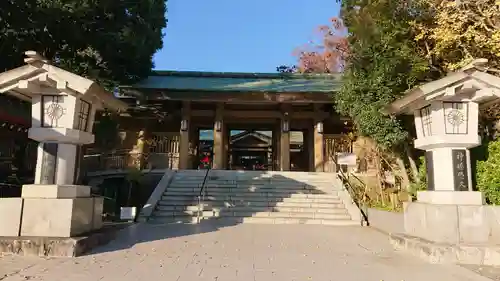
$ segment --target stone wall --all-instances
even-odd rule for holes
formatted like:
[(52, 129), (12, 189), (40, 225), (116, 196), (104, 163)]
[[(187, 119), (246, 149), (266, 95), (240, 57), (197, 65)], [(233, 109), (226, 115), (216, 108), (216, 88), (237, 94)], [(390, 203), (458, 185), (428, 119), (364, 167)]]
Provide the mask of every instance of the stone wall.
[(372, 208), (367, 208), (366, 212), (370, 226), (383, 232), (388, 233), (404, 233), (404, 214), (402, 213), (380, 210)]

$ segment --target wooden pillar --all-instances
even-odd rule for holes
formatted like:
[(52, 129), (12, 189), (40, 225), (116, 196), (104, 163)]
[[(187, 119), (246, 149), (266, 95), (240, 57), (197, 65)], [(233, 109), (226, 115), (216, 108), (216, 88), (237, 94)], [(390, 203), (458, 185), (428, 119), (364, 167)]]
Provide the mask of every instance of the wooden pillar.
[(304, 130), (304, 152), (306, 160), (307, 166), (307, 171), (311, 172), (315, 172), (316, 171), (315, 166), (314, 145), (314, 126), (311, 122), (311, 124), (308, 129)]
[(280, 153), (280, 170), (283, 171), (289, 171), (290, 169), (290, 124), (289, 119), (288, 112), (285, 112), (281, 120)]
[(199, 134), (198, 127), (194, 125), (192, 120), (189, 121), (191, 121), (189, 127), (189, 152), (188, 165), (188, 169), (197, 169), (198, 165), (198, 157)]
[(179, 165), (178, 169), (189, 169), (190, 147), (190, 107), (190, 102), (183, 102), (181, 117), (180, 131), (179, 150)]
[(272, 152), (273, 148), (272, 148), (274, 145), (273, 141), (271, 141), (271, 147), (268, 147), (267, 153), (266, 157), (267, 155), (266, 163), (265, 163), (267, 166), (267, 170), (273, 171), (272, 170), (273, 165)]
[(223, 126), (223, 167), (224, 169), (228, 169), (229, 165), (229, 154), (230, 136), (230, 132), (229, 128), (226, 127), (228, 126)]
[(214, 126), (213, 133), (214, 131), (213, 154), (213, 169), (224, 169), (224, 158), (225, 152), (224, 154), (225, 143), (224, 138), (225, 132), (223, 116), (223, 110), (224, 112), (223, 104), (218, 104), (217, 107), (215, 117)]
[(273, 170), (278, 171), (280, 171), (281, 163), (281, 156), (280, 158), (281, 152), (280, 146), (281, 140), (281, 125), (279, 125), (274, 128), (272, 139), (273, 137)]
[(324, 172), (324, 162), (325, 164), (324, 150), (323, 125), (322, 121), (316, 120), (314, 126), (314, 137), (313, 135), (314, 143), (314, 161), (315, 171), (318, 172)]

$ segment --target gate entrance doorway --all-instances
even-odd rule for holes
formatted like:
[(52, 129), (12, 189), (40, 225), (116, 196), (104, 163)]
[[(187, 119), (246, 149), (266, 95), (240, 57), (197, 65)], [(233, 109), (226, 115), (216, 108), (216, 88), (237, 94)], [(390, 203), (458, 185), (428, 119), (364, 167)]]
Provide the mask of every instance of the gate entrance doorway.
[(228, 167), (232, 170), (272, 170), (273, 166), (272, 164), (273, 154), (273, 136), (272, 131), (235, 130), (231, 130), (230, 133)]

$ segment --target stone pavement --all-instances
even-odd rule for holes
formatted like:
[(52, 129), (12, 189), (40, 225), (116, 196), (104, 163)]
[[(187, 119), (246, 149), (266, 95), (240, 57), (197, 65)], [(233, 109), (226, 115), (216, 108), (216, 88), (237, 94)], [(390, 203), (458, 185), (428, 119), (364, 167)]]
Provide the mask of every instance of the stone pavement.
[(368, 228), (354, 227), (333, 227), (317, 225), (264, 225), (248, 224), (229, 226), (216, 225), (207, 223), (199, 225), (161, 225), (139, 224), (123, 230), (118, 239), (87, 256), (72, 259), (60, 258), (32, 258), (5, 256), (0, 258), (0, 280), (5, 281), (36, 280), (57, 281), (92, 281), (96, 280), (113, 281), (143, 280), (180, 281), (210, 280), (247, 281), (293, 281), (327, 280), (348, 281), (354, 280), (393, 281), (481, 281), (490, 280), (462, 267), (450, 265), (432, 265), (402, 253), (394, 252), (388, 242), (387, 236)]

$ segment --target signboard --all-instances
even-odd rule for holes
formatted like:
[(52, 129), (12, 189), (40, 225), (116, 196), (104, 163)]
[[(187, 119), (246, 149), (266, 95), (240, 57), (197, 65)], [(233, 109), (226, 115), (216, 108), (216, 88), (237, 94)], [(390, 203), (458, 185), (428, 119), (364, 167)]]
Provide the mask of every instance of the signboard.
[(357, 158), (355, 154), (353, 153), (337, 153), (337, 164), (339, 165), (356, 166), (357, 164)]
[(433, 152), (431, 151), (426, 151), (425, 156), (426, 167), (427, 179), (427, 190), (430, 191), (434, 191), (435, 189), (434, 177), (433, 160)]
[(464, 149), (452, 149), (453, 166), (454, 186), (454, 191), (469, 191), (468, 170), (467, 151)]
[(136, 216), (136, 207), (121, 207), (120, 210), (120, 219), (125, 220), (134, 220)]

